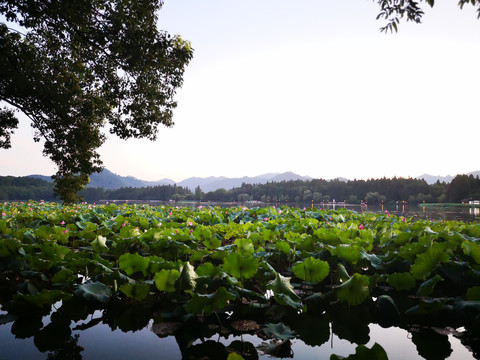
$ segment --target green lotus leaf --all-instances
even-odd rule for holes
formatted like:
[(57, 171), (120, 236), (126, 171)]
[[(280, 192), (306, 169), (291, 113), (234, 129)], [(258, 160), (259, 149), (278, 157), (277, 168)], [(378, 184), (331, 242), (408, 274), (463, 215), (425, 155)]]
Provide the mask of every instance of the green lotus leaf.
[(91, 243), (93, 250), (98, 253), (104, 252), (108, 250), (108, 248), (106, 245), (106, 238), (100, 235), (98, 235)]
[(295, 333), (287, 326), (282, 323), (266, 323), (262, 328), (263, 331), (268, 338), (272, 338), (280, 340), (284, 340), (291, 339), (295, 338)]
[(234, 352), (228, 354), (227, 360), (245, 360), (242, 356)]
[(169, 270), (163, 269), (161, 271), (156, 273), (154, 277), (154, 281), (156, 286), (159, 291), (174, 292), (175, 290), (175, 281), (179, 278), (180, 274), (179, 270), (173, 269)]
[(76, 290), (74, 291), (75, 295), (83, 297), (86, 301), (93, 302), (97, 302), (105, 304), (109, 301), (112, 295), (111, 289), (106, 285), (100, 282), (88, 281), (85, 283), (77, 286)]
[(242, 255), (249, 255), (253, 253), (254, 252), (254, 248), (253, 244), (251, 240), (246, 238), (239, 238), (241, 239), (236, 239), (234, 242), (235, 245), (237, 245), (237, 252)]
[(235, 277), (239, 279), (246, 279), (250, 278), (254, 276), (258, 269), (259, 265), (259, 261), (251, 255), (245, 256), (238, 253), (229, 253), (224, 259), (224, 267), (226, 272)]
[(416, 281), (414, 277), (409, 273), (407, 272), (403, 272), (405, 273), (394, 273), (390, 275), (388, 275), (387, 279), (387, 283), (391, 286), (397, 291), (408, 291), (412, 289), (416, 286)]
[(470, 288), (469, 288), (466, 293), (466, 297), (468, 301), (480, 301), (480, 286), (474, 286)]
[(148, 273), (147, 269), (148, 270), (150, 259), (149, 257), (142, 257), (136, 253), (132, 254), (128, 253), (120, 256), (119, 259), (119, 266), (121, 270), (125, 271), (126, 274), (130, 276), (134, 273), (138, 272), (142, 272), (145, 277)]
[(352, 354), (347, 357), (345, 357), (334, 354), (330, 355), (330, 360), (342, 360), (340, 359), (349, 360), (388, 360), (387, 354), (381, 345), (375, 343), (370, 350), (364, 345), (358, 345), (356, 348), (355, 354)]
[(350, 279), (341, 285), (337, 287), (337, 297), (341, 300), (346, 302), (350, 305), (357, 305), (363, 303), (367, 298), (370, 294), (369, 289), (369, 283), (370, 281), (368, 276), (355, 273)]
[(305, 260), (296, 264), (292, 269), (296, 277), (303, 280), (310, 282), (320, 282), (324, 280), (328, 276), (329, 272), (329, 266), (328, 262), (313, 258), (314, 257), (310, 257)]
[(215, 272), (215, 267), (211, 262), (207, 262), (201, 265), (196, 269), (196, 274), (197, 272), (198, 276), (213, 276)]
[(338, 263), (337, 266), (337, 273), (339, 278), (344, 282), (350, 279), (350, 276), (347, 271), (344, 265), (340, 263)]
[(417, 291), (417, 295), (420, 296), (428, 296), (432, 294), (437, 283), (444, 280), (441, 276), (437, 275), (435, 275), (435, 276), (427, 280), (420, 285)]
[(125, 283), (125, 284), (120, 285), (119, 290), (123, 292), (127, 297), (132, 298), (138, 301), (140, 301), (144, 299), (149, 293), (150, 289), (150, 285), (146, 284), (135, 284)]
[(77, 277), (72, 270), (62, 267), (51, 279), (52, 284), (53, 283), (65, 283), (73, 280)]
[(219, 248), (221, 245), (221, 240), (215, 237), (211, 237), (207, 239), (202, 241), (206, 248), (211, 250)]
[(120, 231), (120, 237), (123, 238), (127, 238), (134, 237), (142, 235), (142, 233), (138, 228), (131, 225), (125, 225), (127, 226), (123, 226)]
[(356, 246), (352, 245), (345, 244), (341, 244), (331, 250), (332, 255), (334, 255), (339, 257), (351, 263), (351, 264), (355, 264), (362, 258), (361, 249)]
[(425, 252), (416, 256), (415, 263), (411, 266), (410, 271), (413, 276), (417, 279), (425, 279), (437, 266), (439, 264), (443, 262), (448, 262), (449, 258), (448, 254), (441, 248), (432, 246)]
[(60, 290), (50, 290), (42, 289), (42, 291), (31, 294), (23, 295), (25, 294), (20, 294), (14, 295), (14, 299), (22, 298), (28, 302), (37, 306), (40, 308), (47, 306), (51, 306), (58, 301), (62, 300), (66, 295)]
[(175, 282), (174, 286), (176, 290), (181, 291), (193, 291), (196, 286), (196, 280), (198, 276), (195, 271), (192, 265), (187, 261), (182, 267), (179, 276)]
[(480, 245), (477, 244), (471, 241), (464, 241), (461, 245), (465, 255), (470, 256), (474, 259), (477, 264), (480, 264)]
[(275, 243), (275, 248), (279, 251), (285, 254), (290, 254), (291, 250), (291, 248), (288, 242), (286, 241), (279, 241)]
[(214, 293), (205, 295), (201, 294), (194, 293), (191, 300), (187, 302), (185, 308), (187, 312), (194, 314), (210, 314), (214, 312), (227, 306), (230, 300), (234, 300), (235, 296), (229, 292), (225, 287), (220, 287)]
[(204, 226), (197, 226), (193, 231), (193, 236), (199, 241), (207, 240), (212, 239), (212, 233), (210, 229), (208, 227)]
[(276, 273), (274, 280), (270, 281), (267, 285), (267, 289), (273, 291), (273, 295), (276, 302), (281, 305), (286, 305), (298, 310), (304, 309), (304, 305), (300, 301), (299, 296), (295, 293), (290, 281), (290, 277), (285, 277), (278, 273)]
[(141, 228), (146, 229), (148, 229), (150, 226), (148, 219), (142, 217), (142, 218), (139, 219), (138, 222)]

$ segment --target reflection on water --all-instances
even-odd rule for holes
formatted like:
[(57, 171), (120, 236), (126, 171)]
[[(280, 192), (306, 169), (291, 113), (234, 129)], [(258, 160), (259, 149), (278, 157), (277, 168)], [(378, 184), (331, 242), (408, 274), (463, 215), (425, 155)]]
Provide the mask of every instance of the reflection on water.
[(476, 207), (474, 208), (469, 208), (469, 213), (470, 215), (474, 215), (475, 217), (480, 216), (480, 208)]
[[(147, 319), (144, 315), (151, 314), (146, 308), (143, 314), (117, 314), (115, 319), (105, 311), (94, 310), (83, 320), (58, 319), (62, 307), (58, 306), (59, 310), (46, 317), (42, 328), (32, 331), (19, 326), (30, 328), (27, 323), (11, 322), (0, 326), (0, 358), (4, 360), (17, 359), (109, 359), (200, 359), (224, 359), (230, 351), (242, 351), (245, 359), (272, 359), (259, 349), (267, 349), (275, 342), (259, 337), (257, 333), (233, 331), (230, 323), (224, 317), (220, 328), (216, 318), (210, 320), (192, 317), (183, 324), (165, 318), (138, 322), (138, 318)], [(331, 354), (347, 357), (355, 353), (358, 343), (370, 349), (377, 343), (386, 351), (389, 360), (418, 359), (476, 359), (471, 351), (459, 339), (468, 339), (468, 329), (445, 329), (416, 325), (407, 325), (408, 330), (394, 326), (384, 328), (377, 324), (374, 315), (365, 306), (343, 312), (331, 311), (298, 316), (284, 315), (282, 320), (292, 335), (288, 341), (287, 355), (297, 360), (310, 359), (329, 359)], [(59, 321), (63, 324), (71, 324), (62, 330), (52, 331), (48, 326)], [(140, 323), (146, 324), (139, 328)]]
[(387, 212), (393, 215), (409, 217), (420, 220), (455, 220), (468, 222), (472, 222), (480, 220), (480, 208), (476, 207), (452, 207), (411, 205), (405, 203), (395, 204), (394, 205), (388, 204), (374, 205), (364, 204), (324, 203), (314, 204), (315, 208), (326, 210), (336, 210), (344, 208), (358, 212), (362, 212), (383, 213)]

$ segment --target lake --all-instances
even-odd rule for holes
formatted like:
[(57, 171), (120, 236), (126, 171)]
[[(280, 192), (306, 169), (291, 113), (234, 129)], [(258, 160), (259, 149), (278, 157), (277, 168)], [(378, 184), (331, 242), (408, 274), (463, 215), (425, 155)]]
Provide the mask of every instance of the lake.
[[(179, 327), (165, 319), (162, 321), (150, 319), (137, 309), (131, 313), (119, 313), (115, 320), (97, 310), (92, 312), (85, 320), (73, 321), (65, 328), (60, 325), (60, 330), (47, 329), (51, 318), (44, 318), (43, 330), (37, 329), (28, 321), (17, 324), (8, 323), (0, 326), (0, 358), (4, 360), (23, 359), (138, 359), (216, 359), (225, 359), (226, 352), (232, 347), (236, 349), (247, 349), (245, 359), (272, 359), (258, 349), (273, 342), (264, 340), (252, 333), (236, 334), (227, 332), (228, 322), (223, 323), (225, 329), (218, 335), (218, 329), (211, 324), (204, 326), (192, 322), (190, 326)], [(354, 354), (358, 342), (370, 349), (376, 343), (383, 347), (390, 360), (417, 359), (479, 359), (478, 343), (475, 356), (461, 341), (465, 341), (464, 329), (435, 332), (429, 329), (419, 327), (410, 331), (397, 327), (382, 327), (378, 324), (365, 322), (364, 316), (356, 311), (349, 314), (326, 314), (304, 317), (300, 326), (294, 327), (295, 335), (283, 353), (277, 353), (277, 357), (288, 357), (296, 359), (329, 359), (331, 354), (346, 356)], [(59, 302), (55, 307), (60, 310), (53, 312), (58, 316), (62, 307)]]

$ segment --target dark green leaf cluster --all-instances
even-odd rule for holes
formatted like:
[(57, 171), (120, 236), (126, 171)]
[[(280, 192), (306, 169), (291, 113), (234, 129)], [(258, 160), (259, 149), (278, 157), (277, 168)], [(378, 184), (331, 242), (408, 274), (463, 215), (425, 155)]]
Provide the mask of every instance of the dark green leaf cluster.
[[(49, 157), (59, 167), (55, 178), (55, 191), (65, 202), (72, 202), (78, 199), (77, 193), (88, 183), (88, 175), (101, 169), (102, 163), (96, 150), (104, 141), (103, 127), (108, 123), (110, 132), (124, 139), (132, 137), (154, 139), (159, 125), (172, 126), (172, 112), (176, 105), (174, 98), (176, 89), (182, 85), (183, 71), (193, 55), (189, 43), (176, 36), (157, 30), (157, 12), (164, 2), (157, 0), (134, 2), (122, 0), (110, 1), (95, 0), (76, 2), (67, 1), (53, 2), (18, 0), (0, 1), (0, 13), (7, 19), (7, 23), (0, 24), (0, 100), (26, 115), (32, 122), (36, 140), (45, 139), (44, 155)], [(0, 137), (2, 147), (10, 147), (10, 134), (17, 125), (11, 110), (3, 109), (0, 114)]]
[[(375, 0), (378, 4), (380, 8), (380, 12), (377, 16), (377, 19), (384, 19), (388, 21), (386, 25), (380, 29), (383, 32), (397, 32), (399, 23), (403, 19), (417, 23), (420, 23), (424, 13), (423, 9), (421, 5), (427, 3), (430, 7), (434, 7), (434, 0)], [(470, 4), (475, 7), (477, 7), (478, 16), (476, 17), (480, 18), (480, 1), (476, 0), (459, 0), (458, 4), (461, 9), (466, 4)]]

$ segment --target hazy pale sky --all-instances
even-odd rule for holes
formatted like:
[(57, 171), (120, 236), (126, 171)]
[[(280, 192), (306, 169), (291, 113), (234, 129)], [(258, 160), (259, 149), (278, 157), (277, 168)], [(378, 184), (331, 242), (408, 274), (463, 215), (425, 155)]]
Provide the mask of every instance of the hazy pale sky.
[[(316, 178), (376, 178), (385, 176), (452, 175), (480, 170), (478, 140), (480, 125), (478, 110), (478, 87), (480, 80), (477, 64), (480, 58), (480, 21), (471, 5), (460, 10), (454, 0), (439, 2), (433, 9), (427, 8), (422, 24), (401, 23), (398, 33), (385, 35), (378, 30), (386, 21), (376, 19), (379, 9), (372, 0), (257, 0), (231, 1), (166, 0), (159, 16), (159, 28), (189, 40), (195, 50), (194, 57), (185, 73), (183, 86), (177, 93), (178, 106), (174, 113), (175, 127), (161, 128), (156, 143), (145, 140), (120, 140), (111, 134), (99, 151), (106, 168), (122, 176), (130, 175), (146, 180), (169, 178), (179, 181), (192, 176), (255, 176), (263, 173), (291, 171)], [(49, 159), (41, 156), (42, 145), (33, 142), (33, 131), (25, 119), (12, 139), (12, 149), (0, 151), (0, 175), (54, 174), (56, 169)]]

